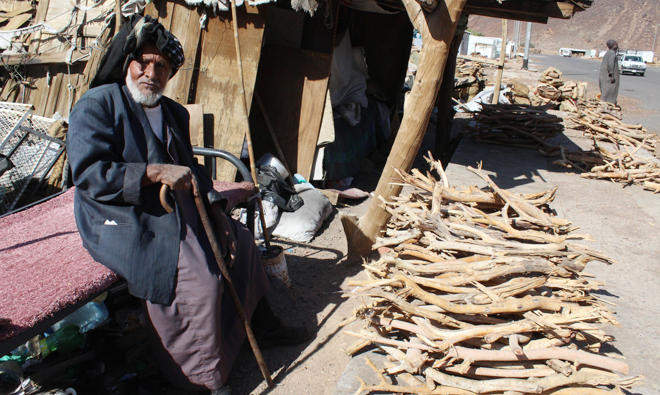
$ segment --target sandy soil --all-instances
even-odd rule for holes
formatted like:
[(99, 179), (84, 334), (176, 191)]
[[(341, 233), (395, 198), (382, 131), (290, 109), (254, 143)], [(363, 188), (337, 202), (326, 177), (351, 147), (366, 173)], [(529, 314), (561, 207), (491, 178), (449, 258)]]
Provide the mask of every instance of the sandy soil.
[(344, 297), (343, 292), (350, 280), (361, 276), (361, 266), (347, 263), (344, 258), (346, 253), (346, 241), (339, 218), (343, 214), (362, 214), (368, 205), (366, 201), (354, 206), (342, 206), (335, 210), (332, 217), (313, 241), (305, 245), (278, 240), (274, 242), (284, 247), (293, 287), (289, 290), (278, 288), (273, 289), (268, 296), (277, 314), (293, 325), (305, 325), (315, 332), (315, 338), (308, 343), (294, 347), (282, 347), (264, 350), (264, 356), (277, 384), (272, 390), (268, 390), (250, 351), (245, 349), (236, 364), (229, 381), (235, 394), (260, 393), (287, 394), (302, 394), (312, 392), (316, 394), (333, 394), (338, 381), (350, 359), (343, 350), (354, 343), (354, 339), (342, 333), (344, 326), (351, 327), (359, 324), (349, 321), (359, 301)]

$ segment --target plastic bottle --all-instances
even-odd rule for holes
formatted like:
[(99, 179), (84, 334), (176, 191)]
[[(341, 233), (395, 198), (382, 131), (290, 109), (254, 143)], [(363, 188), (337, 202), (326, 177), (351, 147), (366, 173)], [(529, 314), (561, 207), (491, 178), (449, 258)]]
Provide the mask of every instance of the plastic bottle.
[(19, 346), (15, 349), (7, 356), (6, 360), (13, 360), (21, 364), (23, 364), (27, 360), (31, 358), (37, 358), (40, 352), (39, 349), (39, 341), (42, 337), (39, 335), (32, 338), (25, 343)]
[(108, 310), (104, 303), (100, 302), (92, 301), (83, 306), (62, 320), (53, 325), (52, 330), (56, 331), (68, 325), (74, 325), (80, 327), (80, 333), (85, 333), (97, 327), (106, 321), (109, 316)]
[(79, 328), (74, 325), (68, 325), (56, 331), (49, 336), (44, 338), (39, 341), (40, 357), (44, 358), (54, 351), (69, 352), (79, 349), (84, 345), (85, 339), (83, 335), (79, 332)]

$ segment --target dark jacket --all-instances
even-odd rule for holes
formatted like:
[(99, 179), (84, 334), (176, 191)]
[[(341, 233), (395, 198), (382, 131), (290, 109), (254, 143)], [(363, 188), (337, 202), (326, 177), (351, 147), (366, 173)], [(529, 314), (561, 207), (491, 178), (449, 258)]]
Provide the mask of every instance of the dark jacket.
[[(85, 247), (95, 259), (126, 279), (131, 293), (136, 296), (156, 303), (169, 305), (173, 299), (181, 233), (179, 209), (168, 215), (161, 206), (158, 197), (160, 184), (142, 187), (141, 183), (148, 163), (165, 163), (172, 162), (163, 145), (154, 135), (142, 106), (134, 102), (124, 85), (108, 84), (89, 90), (76, 104), (70, 116), (70, 124), (67, 139), (67, 152), (76, 189), (74, 207), (76, 222)], [(189, 132), (189, 115), (184, 107), (163, 96), (161, 102), (163, 113), (163, 123), (173, 135), (172, 143), (180, 157), (178, 164), (189, 166), (200, 181), (202, 193), (210, 188), (211, 182), (193, 158)]]

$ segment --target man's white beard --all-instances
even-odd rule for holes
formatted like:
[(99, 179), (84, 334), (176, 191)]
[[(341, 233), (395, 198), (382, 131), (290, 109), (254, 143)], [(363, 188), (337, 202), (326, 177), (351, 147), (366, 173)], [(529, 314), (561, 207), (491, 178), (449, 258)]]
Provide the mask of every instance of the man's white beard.
[(125, 79), (126, 85), (134, 101), (144, 106), (149, 107), (154, 107), (159, 101), (163, 94), (163, 90), (157, 91), (159, 92), (144, 94), (146, 93), (141, 92), (136, 82), (131, 78), (130, 73), (127, 73)]

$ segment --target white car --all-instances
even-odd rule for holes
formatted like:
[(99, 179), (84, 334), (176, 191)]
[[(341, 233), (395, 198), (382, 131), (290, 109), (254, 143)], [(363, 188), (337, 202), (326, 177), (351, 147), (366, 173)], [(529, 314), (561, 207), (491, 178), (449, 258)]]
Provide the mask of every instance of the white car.
[(634, 74), (638, 74), (644, 76), (647, 67), (641, 56), (637, 55), (628, 55), (624, 54), (621, 59), (620, 66), (621, 74), (629, 73)]

